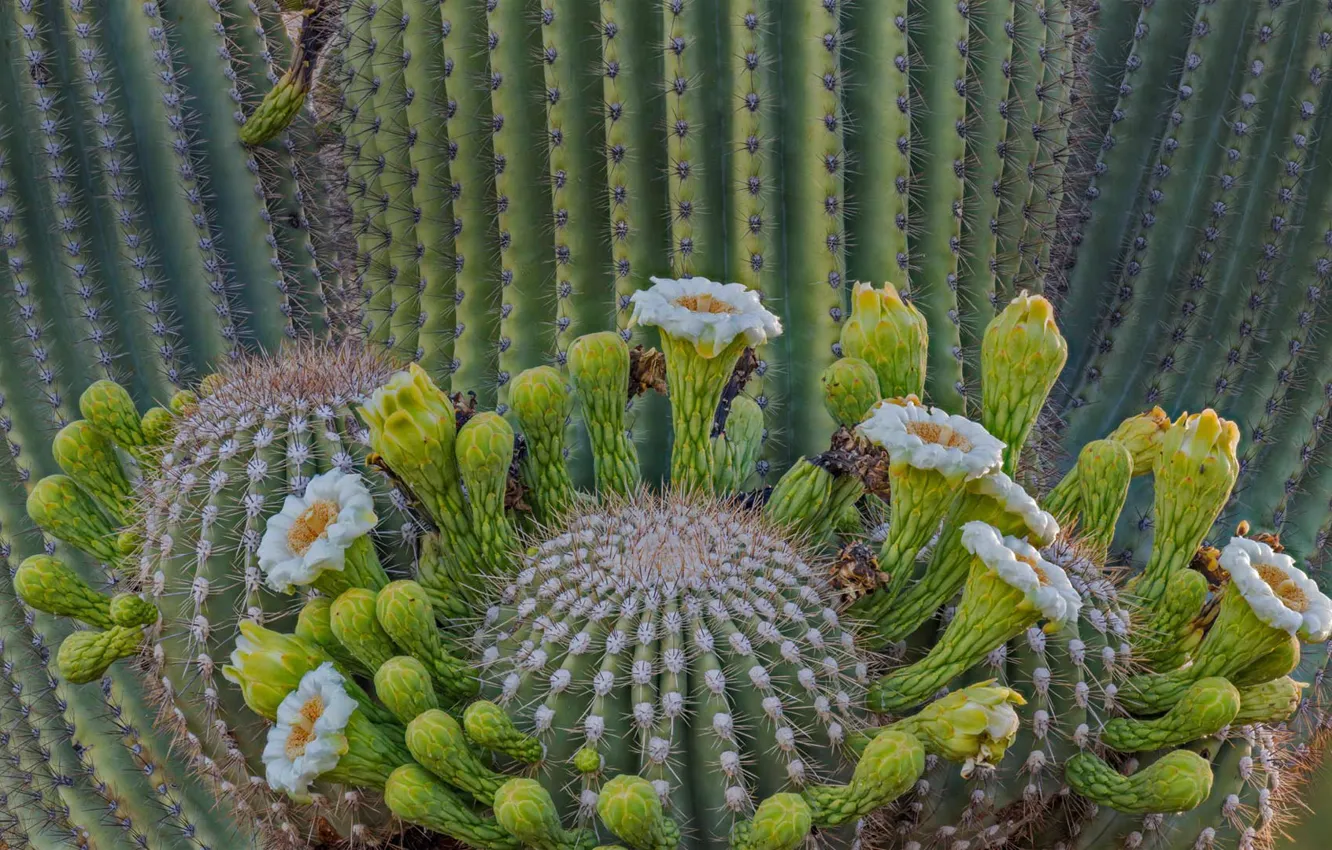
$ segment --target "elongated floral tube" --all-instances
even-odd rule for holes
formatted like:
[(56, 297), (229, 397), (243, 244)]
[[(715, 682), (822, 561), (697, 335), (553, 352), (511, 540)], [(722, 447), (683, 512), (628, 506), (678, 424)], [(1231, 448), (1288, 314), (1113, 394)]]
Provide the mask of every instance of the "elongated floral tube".
[(794, 850), (804, 843), (813, 827), (813, 814), (803, 797), (793, 793), (778, 793), (767, 798), (760, 803), (752, 820), (735, 822), (730, 835), (730, 850)]
[(1150, 620), (1144, 617), (1135, 631), (1134, 649), (1148, 661), (1153, 670), (1169, 670), (1181, 666), (1195, 653), (1203, 637), (1201, 614), (1209, 589), (1206, 576), (1189, 568), (1172, 574), (1159, 604), (1151, 610)]
[(961, 776), (968, 779), (976, 766), (997, 766), (1016, 738), (1020, 727), (1020, 721), (1014, 706), (1026, 705), (1025, 699), (1015, 690), (997, 685), (991, 680), (956, 690), (926, 706), (918, 712), (891, 723), (888, 729), (912, 735), (920, 740), (926, 752), (963, 765)]
[(1155, 531), (1151, 556), (1144, 570), (1128, 588), (1146, 612), (1158, 605), (1172, 573), (1186, 567), (1230, 495), (1238, 474), (1236, 451), (1239, 435), (1237, 426), (1209, 409), (1199, 414), (1180, 416), (1161, 439), (1160, 452), (1153, 469)]
[(35, 555), (22, 560), (13, 577), (13, 587), (20, 599), (34, 609), (59, 616), (72, 617), (98, 629), (106, 629), (114, 625), (110, 612), (111, 598), (95, 590), (62, 561), (49, 555)]
[(536, 764), (544, 757), (545, 748), (539, 740), (518, 730), (507, 713), (493, 702), (478, 700), (469, 704), (464, 713), (463, 720), (464, 728), (468, 737), (482, 747), (497, 753), (501, 753), (526, 764)]
[(906, 637), (922, 625), (943, 605), (955, 595), (965, 582), (973, 555), (961, 542), (965, 520), (989, 523), (1003, 535), (1028, 539), (1039, 546), (1048, 545), (1058, 537), (1059, 525), (1023, 488), (1002, 472), (995, 471), (966, 483), (921, 578), (907, 588), (891, 603), (867, 601), (852, 609), (853, 613), (870, 621), (882, 640), (895, 641)]
[(631, 323), (659, 327), (671, 400), (673, 432), (671, 479), (674, 486), (686, 491), (713, 491), (714, 462), (710, 444), (713, 421), (721, 396), (739, 358), (746, 347), (756, 346), (782, 333), (777, 317), (762, 307), (759, 294), (735, 283), (721, 284), (699, 277), (671, 280), (652, 277), (653, 287), (632, 294), (634, 309)]
[(542, 850), (586, 850), (594, 845), (593, 836), (581, 830), (570, 831), (563, 828), (553, 800), (548, 792), (536, 780), (520, 777), (507, 780), (496, 792), (493, 801), (494, 814), (499, 824), (525, 846)]
[(63, 640), (57, 654), (57, 667), (65, 680), (73, 684), (82, 684), (99, 679), (110, 665), (120, 659), (135, 655), (143, 639), (143, 630), (138, 626), (130, 627), (114, 625), (103, 631), (75, 631)]
[(1236, 537), (1223, 549), (1219, 565), (1230, 575), (1230, 581), (1222, 595), (1219, 613), (1203, 640), (1191, 664), (1178, 670), (1132, 677), (1120, 691), (1120, 701), (1129, 709), (1140, 713), (1165, 711), (1176, 703), (1193, 683), (1205, 677), (1218, 676), (1247, 685), (1260, 683), (1242, 678), (1254, 667), (1266, 667), (1273, 656), (1281, 666), (1288, 662), (1292, 635), (1309, 642), (1325, 641), (1332, 630), (1332, 603), (1304, 573), (1294, 567), (1292, 559), (1261, 542)]
[(77, 420), (68, 424), (57, 433), (52, 442), (52, 454), (63, 471), (76, 481), (83, 490), (94, 497), (103, 510), (107, 512), (117, 525), (129, 525), (129, 510), (134, 502), (132, 486), (115, 452), (115, 447), (111, 439), (87, 420)]
[(822, 785), (807, 787), (801, 794), (810, 811), (813, 824), (821, 828), (835, 827), (863, 817), (894, 800), (912, 788), (924, 771), (926, 751), (920, 739), (909, 732), (886, 729), (877, 733), (861, 754), (850, 783), (843, 785)]
[(1173, 750), (1130, 776), (1124, 776), (1092, 753), (1084, 752), (1071, 757), (1065, 765), (1065, 779), (1073, 790), (1096, 803), (1126, 814), (1142, 815), (1189, 811), (1202, 803), (1211, 791), (1213, 776), (1210, 764), (1204, 758), (1189, 750)]
[(1142, 720), (1120, 717), (1109, 720), (1101, 732), (1101, 742), (1112, 749), (1122, 752), (1137, 752), (1175, 747), (1215, 734), (1233, 722), (1241, 707), (1241, 693), (1226, 679), (1218, 677), (1207, 677), (1194, 682), (1175, 705), (1163, 716), (1149, 720)]
[(373, 676), (375, 695), (402, 724), (407, 725), (426, 712), (438, 708), (433, 681), (423, 662), (409, 656), (395, 656), (382, 664)]
[(494, 412), (477, 413), (458, 431), (455, 441), (455, 453), (459, 470), (466, 488), (473, 529), (479, 543), (483, 570), (490, 575), (503, 575), (509, 568), (514, 544), (513, 535), (505, 511), (505, 501), (509, 471), (514, 449), (514, 432), (506, 420)]
[(620, 774), (605, 783), (598, 795), (597, 812), (610, 831), (623, 840), (634, 850), (674, 850), (679, 845), (681, 836), (679, 827), (672, 819), (666, 816), (658, 793), (649, 781), (636, 775)]
[(877, 374), (868, 362), (856, 357), (844, 357), (835, 361), (826, 368), (820, 378), (824, 393), (824, 401), (829, 413), (838, 424), (844, 427), (853, 428), (862, 422), (872, 409), (882, 398)]
[(549, 525), (574, 502), (574, 491), (565, 456), (567, 423), (573, 407), (573, 399), (560, 372), (549, 366), (540, 366), (520, 372), (510, 383), (509, 403), (526, 441), (526, 452), (522, 464), (522, 474), (538, 522)]
[(374, 671), (391, 658), (399, 654), (397, 646), (379, 623), (376, 612), (377, 593), (361, 588), (353, 588), (339, 595), (330, 607), (330, 628), (334, 636), (344, 649), (356, 659), (359, 666), (369, 671)]
[(480, 762), (470, 748), (462, 728), (452, 716), (438, 709), (430, 709), (419, 714), (408, 724), (405, 739), (407, 748), (416, 760), (449, 785), (471, 795), (480, 805), (488, 805), (494, 800), (496, 791), (506, 782), (506, 777), (491, 770)]
[(891, 523), (879, 557), (880, 569), (889, 576), (887, 587), (865, 598), (863, 609), (872, 617), (887, 610), (907, 586), (918, 552), (929, 540), (961, 494), (964, 484), (997, 469), (1002, 462), (1003, 444), (974, 422), (935, 408), (926, 408), (909, 400), (903, 403), (882, 402), (858, 428), (858, 432), (889, 453)]
[(414, 493), (449, 542), (449, 551), (462, 563), (475, 563), (481, 551), (461, 487), (461, 480), (455, 455), (456, 415), (452, 402), (417, 364), (411, 364), (406, 371), (396, 373), (387, 384), (374, 392), (368, 402), (359, 408), (359, 413), (368, 426), (371, 446)]
[(108, 564), (116, 564), (119, 554), (116, 544), (116, 532), (93, 498), (83, 491), (72, 477), (62, 474), (48, 475), (33, 486), (27, 497), (26, 508), (29, 517), (45, 531)]
[(1080, 470), (1077, 524), (1080, 540), (1093, 551), (1098, 560), (1104, 560), (1109, 551), (1119, 517), (1126, 502), (1133, 469), (1133, 460), (1130, 451), (1123, 444), (1113, 440), (1102, 440), (1089, 442), (1079, 454), (1078, 465)]
[(1232, 683), (1242, 689), (1251, 686), (1270, 682), (1292, 673), (1300, 663), (1302, 654), (1300, 637), (1292, 634), (1278, 649), (1267, 654), (1263, 658), (1235, 673), (1231, 678)]
[(410, 580), (400, 580), (392, 583), (380, 591), (376, 599), (376, 614), (379, 624), (401, 653), (413, 656), (426, 665), (442, 697), (449, 699), (466, 698), (475, 695), (479, 689), (479, 682), (473, 669), (447, 651), (442, 644), (429, 599), (420, 585)]
[(397, 769), (389, 776), (384, 789), (385, 802), (393, 813), (404, 820), (454, 838), (480, 850), (518, 850), (522, 846), (519, 840), (508, 832), (493, 818), (477, 814), (474, 808), (423, 767), (416, 764), (408, 764)]
[(478, 580), (446, 550), (447, 542), (437, 533), (426, 533), (421, 536), (417, 561), (416, 578), (429, 598), (437, 617), (442, 621), (470, 616), (472, 610), (467, 601), (471, 587)]
[(1014, 474), (1023, 449), (1034, 423), (1067, 359), (1068, 347), (1055, 322), (1053, 306), (1045, 299), (1022, 292), (986, 328), (981, 345), (982, 423), (986, 430), (1004, 442), (1008, 448), (1004, 464), (1004, 473)]
[(630, 356), (627, 344), (615, 332), (601, 332), (580, 337), (571, 345), (568, 354), (569, 374), (583, 411), (583, 418), (591, 443), (595, 478), (599, 491), (627, 496), (633, 493), (639, 482), (639, 467), (635, 449), (629, 438), (625, 422), (625, 410), (628, 399)]
[(784, 526), (803, 531), (810, 531), (823, 514), (832, 496), (833, 476), (829, 471), (802, 457), (781, 477), (764, 507), (765, 514), (773, 521)]
[(1281, 723), (1292, 717), (1299, 707), (1306, 684), (1296, 681), (1287, 675), (1264, 683), (1238, 689), (1242, 705), (1232, 722), (1237, 726), (1259, 723)]
[(892, 283), (885, 283), (883, 289), (875, 289), (872, 284), (857, 282), (853, 287), (851, 316), (843, 325), (840, 339), (843, 355), (862, 360), (870, 365), (876, 375), (880, 396), (884, 398), (905, 397), (909, 395), (923, 396), (925, 383), (928, 348), (928, 331), (926, 319), (915, 306), (903, 300)]
[(1048, 620), (1047, 630), (1075, 620), (1082, 602), (1061, 568), (1044, 560), (1032, 546), (1014, 538), (1004, 538), (990, 525), (972, 521), (964, 529), (963, 543), (974, 557), (957, 611), (947, 629), (923, 659), (885, 675), (870, 689), (866, 700), (873, 710), (885, 713), (900, 713), (928, 699), (944, 685), (980, 661), (997, 646), (1019, 634), (1043, 618)]
[[(1150, 411), (1127, 418), (1105, 439), (1119, 444), (1129, 452), (1132, 460), (1132, 476), (1137, 477), (1151, 472), (1159, 452), (1162, 437), (1172, 424), (1170, 419), (1163, 409), (1155, 407)], [(1088, 470), (1076, 463), (1042, 501), (1043, 506), (1062, 521), (1070, 521), (1075, 518), (1080, 510), (1081, 482), (1088, 474)]]

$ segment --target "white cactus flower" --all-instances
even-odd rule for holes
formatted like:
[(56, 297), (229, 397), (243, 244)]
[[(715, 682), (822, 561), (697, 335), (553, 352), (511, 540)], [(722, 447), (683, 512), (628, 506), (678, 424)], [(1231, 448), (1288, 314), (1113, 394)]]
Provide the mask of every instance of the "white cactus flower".
[(1021, 486), (1000, 470), (995, 470), (975, 480), (972, 486), (976, 492), (991, 498), (1001, 505), (1005, 511), (1020, 517), (1033, 540), (1044, 545), (1054, 542), (1059, 537), (1060, 529), (1054, 516), (1042, 509), (1034, 498)]
[(887, 401), (879, 403), (857, 429), (861, 434), (888, 452), (893, 463), (903, 462), (917, 468), (936, 470), (948, 477), (961, 477), (969, 480), (978, 478), (998, 468), (1002, 463), (1004, 443), (991, 435), (983, 426), (964, 417), (949, 414), (942, 410), (917, 404), (911, 401), (900, 403)]
[(1082, 603), (1080, 597), (1062, 568), (1044, 559), (1038, 550), (1025, 541), (1012, 537), (1002, 537), (994, 527), (982, 522), (973, 521), (964, 524), (961, 540), (963, 547), (981, 560), (1008, 584), (1022, 591), (1029, 602), (1040, 610), (1045, 618), (1056, 624), (1076, 622)]
[(1264, 623), (1293, 635), (1297, 634), (1304, 642), (1319, 642), (1327, 639), (1332, 632), (1332, 602), (1305, 573), (1296, 567), (1292, 557), (1274, 551), (1267, 543), (1242, 537), (1233, 537), (1222, 551), (1218, 564), (1226, 571), (1254, 612)]
[(631, 323), (657, 327), (665, 334), (675, 339), (691, 341), (700, 355), (709, 359), (718, 355), (738, 337), (743, 335), (748, 346), (756, 346), (781, 334), (782, 328), (778, 317), (763, 307), (757, 292), (737, 283), (721, 284), (702, 277), (671, 279), (652, 277), (653, 287), (633, 293), (631, 300), (634, 306)]
[(312, 584), (324, 570), (340, 571), (344, 569), (346, 552), (355, 540), (369, 533), (377, 522), (372, 498), (360, 475), (334, 470), (311, 478), (302, 496), (288, 495), (279, 513), (269, 518), (258, 551), (259, 566), (266, 576), (268, 585), (279, 592), (291, 592), (293, 586)]
[(329, 661), (302, 677), (299, 686), (284, 699), (278, 707), (276, 724), (270, 729), (262, 758), (266, 768), (266, 778), (270, 787), (299, 797), (308, 794), (310, 785), (318, 776), (335, 768), (349, 746), (344, 731), (358, 703), (346, 693), (343, 678)]

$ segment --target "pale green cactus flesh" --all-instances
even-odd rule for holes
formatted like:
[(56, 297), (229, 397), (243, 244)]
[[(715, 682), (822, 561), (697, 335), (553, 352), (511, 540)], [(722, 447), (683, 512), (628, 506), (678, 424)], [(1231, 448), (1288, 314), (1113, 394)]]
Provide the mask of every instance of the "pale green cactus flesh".
[[(5, 437), (0, 542), (14, 594), (0, 594), (0, 843), (10, 847), (169, 850), (460, 843), (485, 850), (856, 847), (1267, 850), (1311, 796), (1299, 781), (1321, 753), (1327, 706), (1323, 597), (1287, 572), (1281, 549), (1316, 566), (1332, 536), (1326, 293), (1332, 209), (1325, 148), (1332, 7), (1326, 3), (748, 0), (159, 0), (147, 3), (16, 0), (1, 7), (0, 206), (0, 429)], [(930, 405), (965, 418), (1003, 447), (998, 462), (959, 473), (860, 427), (888, 406)], [(663, 274), (733, 280), (758, 294), (773, 323), (742, 327), (749, 306), (675, 303), (688, 318), (639, 315), (637, 295)], [(1230, 573), (1219, 556), (1235, 536), (1269, 546), (1258, 585)], [(962, 538), (969, 521), (996, 530), (1013, 563), (985, 569)], [(1053, 610), (1054, 569), (1068, 579), (1079, 616)], [(969, 439), (916, 428), (939, 460)], [(1021, 562), (1039, 567), (1035, 586), (1008, 580)]]

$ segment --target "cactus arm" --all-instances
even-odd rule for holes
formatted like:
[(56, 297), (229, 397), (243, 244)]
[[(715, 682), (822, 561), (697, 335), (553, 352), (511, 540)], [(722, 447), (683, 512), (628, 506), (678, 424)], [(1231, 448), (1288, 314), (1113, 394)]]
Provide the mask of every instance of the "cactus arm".
[(475, 673), (469, 666), (446, 650), (441, 642), (430, 603), (421, 586), (411, 581), (395, 581), (381, 590), (376, 598), (376, 616), (385, 632), (404, 654), (411, 655), (426, 665), (442, 695), (449, 699), (473, 696), (479, 690)]
[(490, 77), (484, 9), (462, 0), (446, 0), (441, 5), (447, 102), (445, 113), (448, 138), (456, 269), (454, 350), (451, 389), (455, 392), (476, 392), (482, 406), (493, 403), (499, 316), (492, 306), (508, 296), (502, 291), (493, 256), (496, 232), (488, 190), (494, 167), (486, 156), (484, 139), (489, 138), (492, 116), (488, 87), (478, 83)]
[(407, 822), (418, 824), (452, 837), (480, 850), (519, 850), (521, 843), (500, 826), (495, 819), (479, 815), (440, 781), (419, 765), (407, 765), (399, 768), (390, 775), (385, 787), (385, 802), (393, 813)]
[(762, 30), (768, 22), (760, 3), (749, 0), (728, 0), (718, 12), (723, 24), (729, 31), (733, 42), (729, 59), (729, 73), (732, 87), (728, 105), (732, 117), (729, 123), (731, 158), (727, 178), (729, 215), (727, 252), (729, 260), (727, 279), (742, 283), (749, 289), (763, 289), (763, 277), (774, 257), (767, 252), (768, 232), (776, 223), (766, 218), (765, 199), (771, 195), (771, 187), (766, 184), (770, 141), (764, 136), (764, 115), (773, 105), (769, 103), (766, 82), (767, 63), (773, 59), (764, 52)]
[(1130, 776), (1123, 776), (1102, 760), (1090, 753), (1077, 754), (1065, 764), (1065, 778), (1072, 789), (1095, 802), (1125, 813), (1136, 814), (1164, 813), (1190, 810), (1202, 803), (1210, 793), (1213, 780), (1212, 770), (1207, 760), (1188, 750), (1174, 750)]
[(503, 2), (486, 4), (490, 71), (491, 141), (494, 163), (493, 177), (497, 214), (500, 282), (502, 295), (498, 341), (498, 412), (507, 413), (508, 381), (524, 369), (539, 365), (550, 351), (548, 294), (542, 294), (553, 274), (559, 286), (559, 270), (550, 241), (551, 225), (542, 215), (549, 206), (550, 181), (545, 178), (542, 157), (532, 153), (547, 149), (541, 110), (536, 109), (532, 94), (548, 90), (542, 81), (542, 68), (531, 58), (541, 55), (540, 27), (529, 26), (534, 10), (524, 3)]
[(451, 786), (470, 795), (483, 806), (493, 802), (496, 792), (504, 783), (506, 778), (484, 766), (472, 752), (461, 727), (453, 717), (437, 709), (431, 709), (415, 717), (407, 726), (406, 745), (414, 759)]
[(966, 392), (962, 372), (958, 293), (959, 257), (965, 186), (967, 89), (966, 49), (968, 29), (967, 15), (953, 3), (929, 4), (922, 9), (922, 40), (920, 48), (930, 59), (920, 78), (920, 90), (929, 107), (920, 123), (921, 133), (932, 141), (930, 155), (920, 163), (918, 187), (922, 201), (918, 246), (912, 253), (922, 259), (919, 279), (926, 283), (914, 294), (929, 322), (929, 389), (934, 404), (954, 414), (963, 412)]
[(1220, 677), (1197, 679), (1164, 716), (1151, 720), (1139, 720), (1128, 718), (1112, 718), (1101, 731), (1101, 742), (1107, 746), (1121, 752), (1138, 752), (1176, 747), (1198, 739), (1214, 735), (1233, 722), (1241, 707), (1241, 694), (1233, 685)]
[(662, 6), (663, 24), (664, 87), (666, 92), (666, 154), (670, 167), (668, 173), (668, 206), (670, 221), (670, 248), (671, 274), (680, 279), (696, 274), (699, 257), (703, 256), (708, 231), (705, 213), (701, 210), (703, 198), (703, 150), (698, 141), (704, 129), (703, 96), (698, 90), (700, 40), (702, 35), (694, 3), (664, 2)]
[(503, 754), (525, 764), (536, 764), (544, 758), (545, 748), (537, 739), (518, 730), (504, 710), (494, 703), (482, 699), (469, 704), (463, 715), (464, 728), (468, 737), (477, 744), (494, 752)]
[(787, 374), (786, 404), (788, 412), (786, 426), (794, 456), (821, 452), (834, 426), (822, 405), (821, 373), (838, 355), (839, 328), (846, 309), (845, 287), (844, 174), (846, 166), (841, 108), (835, 98), (845, 85), (841, 65), (840, 4), (802, 3), (781, 29), (781, 83), (784, 93), (781, 120), (783, 192), (787, 196), (782, 233), (787, 234), (784, 270), (790, 283), (784, 301), (784, 349), (789, 353), (782, 364)]
[(627, 344), (614, 332), (601, 332), (581, 337), (572, 344), (568, 353), (569, 376), (578, 396), (591, 442), (596, 483), (600, 491), (628, 496), (638, 485), (638, 466), (633, 444), (628, 439), (624, 422), (624, 413), (629, 377), (630, 360)]
[(737, 822), (731, 833), (729, 846), (734, 850), (795, 850), (805, 842), (814, 824), (813, 815), (808, 804), (801, 796), (791, 793), (780, 793), (767, 798), (759, 806), (752, 820)]

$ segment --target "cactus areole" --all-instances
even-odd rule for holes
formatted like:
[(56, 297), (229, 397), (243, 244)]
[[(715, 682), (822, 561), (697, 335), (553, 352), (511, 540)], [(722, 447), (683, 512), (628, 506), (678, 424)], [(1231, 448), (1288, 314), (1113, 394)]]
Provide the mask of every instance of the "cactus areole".
[[(844, 424), (827, 452), (800, 460), (768, 491), (747, 489), (761, 438), (740, 395), (749, 349), (775, 340), (783, 327), (743, 285), (663, 279), (635, 297), (634, 321), (659, 331), (665, 376), (643, 381), (642, 365), (660, 358), (608, 333), (573, 340), (565, 373), (544, 365), (513, 378), (507, 418), (448, 395), (415, 363), (403, 370), (358, 348), (302, 348), (217, 375), (174, 400), (168, 422), (117, 403), (114, 385), (97, 384), (86, 397), (89, 416), (57, 439), (58, 473), (34, 486), (27, 508), (44, 530), (119, 568), (125, 591), (107, 596), (54, 556), (32, 556), (19, 567), (14, 586), (31, 607), (86, 623), (59, 646), (58, 667), (71, 684), (97, 680), (119, 659), (136, 656), (166, 697), (185, 671), (209, 678), (213, 704), (175, 717), (204, 753), (225, 742), (269, 813), (316, 816), (334, 795), (381, 798), (395, 817), (485, 850), (523, 846), (580, 850), (615, 842), (631, 848), (796, 848), (810, 839), (885, 844), (944, 832), (924, 805), (935, 782), (976, 803), (968, 830), (1029, 848), (1070, 831), (1089, 801), (1124, 819), (1193, 812), (1239, 775), (1218, 759), (1233, 723), (1256, 743), (1295, 709), (1299, 644), (1328, 639), (1332, 604), (1292, 561), (1267, 542), (1238, 535), (1214, 556), (1214, 584), (1193, 568), (1205, 532), (1235, 481), (1236, 426), (1208, 411), (1174, 421), (1138, 416), (1086, 453), (1041, 506), (1011, 474), (1051, 384), (1051, 358), (1010, 358), (1001, 344), (985, 348), (987, 426), (908, 396), (882, 397), (878, 375), (916, 374), (927, 360), (928, 335), (874, 332), (883, 307), (870, 286), (858, 286), (857, 353), (822, 382), (828, 412)], [(1149, 567), (1124, 586), (1099, 560), (1138, 462), (1151, 472), (1167, 505)], [(624, 402), (647, 384), (668, 395), (674, 432), (669, 482), (646, 484), (621, 419)], [(1040, 297), (1023, 294), (997, 316), (994, 326), (1062, 358), (1063, 344)], [(568, 413), (577, 403), (593, 454), (593, 489), (577, 489), (567, 466)], [(238, 631), (221, 668), (199, 651), (229, 611)], [(188, 576), (192, 610), (182, 635), (169, 592)], [(128, 518), (118, 497), (135, 477), (148, 496)], [(270, 463), (294, 471), (270, 494)]]

